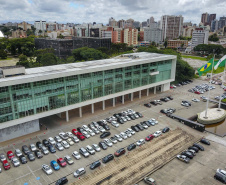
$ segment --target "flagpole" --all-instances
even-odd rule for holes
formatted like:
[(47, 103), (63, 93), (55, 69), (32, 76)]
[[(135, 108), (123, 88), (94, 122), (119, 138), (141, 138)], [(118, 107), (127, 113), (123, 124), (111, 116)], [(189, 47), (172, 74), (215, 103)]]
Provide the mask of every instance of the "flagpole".
[[(207, 111), (209, 103), (210, 91), (209, 85), (208, 87), (208, 95), (206, 107), (205, 116), (204, 118), (208, 119), (206, 118), (208, 118), (207, 115)], [(210, 82), (212, 83), (213, 70), (215, 57), (215, 53), (214, 55), (212, 64), (211, 77)]]
[[(225, 61), (225, 65), (223, 78), (222, 83), (222, 85), (224, 85), (225, 79), (225, 75), (226, 63), (226, 59)], [(221, 105), (221, 99), (222, 101), (221, 96), (221, 95), (220, 93), (219, 100), (218, 111), (220, 111)]]

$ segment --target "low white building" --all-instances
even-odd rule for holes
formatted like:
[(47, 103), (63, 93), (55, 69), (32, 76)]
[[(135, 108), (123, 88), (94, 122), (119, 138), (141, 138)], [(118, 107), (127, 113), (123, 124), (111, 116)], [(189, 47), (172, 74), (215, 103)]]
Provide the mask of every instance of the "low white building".
[(144, 41), (154, 42), (159, 44), (161, 43), (163, 39), (162, 38), (162, 30), (158, 28), (152, 28), (146, 27), (148, 28), (144, 28)]
[(209, 31), (205, 30), (202, 28), (197, 28), (193, 31), (192, 38), (192, 44), (191, 46), (193, 50), (194, 48), (194, 47), (200, 44), (208, 44)]

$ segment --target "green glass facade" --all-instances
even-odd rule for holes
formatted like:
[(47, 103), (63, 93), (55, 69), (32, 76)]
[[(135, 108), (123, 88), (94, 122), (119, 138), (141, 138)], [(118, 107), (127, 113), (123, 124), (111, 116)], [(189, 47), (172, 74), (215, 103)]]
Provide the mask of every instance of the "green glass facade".
[[(166, 60), (157, 62), (131, 66), (127, 67), (89, 73), (46, 80), (4, 87), (0, 87), (0, 123), (6, 122), (12, 120), (17, 119), (36, 114), (46, 111), (51, 110), (97, 98), (123, 91), (170, 79), (171, 75), (172, 60)], [(159, 74), (151, 76), (150, 73), (154, 72), (159, 70)]]

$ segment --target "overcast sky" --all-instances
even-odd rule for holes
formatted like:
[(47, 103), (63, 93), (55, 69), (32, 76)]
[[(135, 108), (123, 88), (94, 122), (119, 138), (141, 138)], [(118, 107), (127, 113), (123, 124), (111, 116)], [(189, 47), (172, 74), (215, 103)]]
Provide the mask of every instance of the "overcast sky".
[(27, 21), (32, 23), (37, 20), (44, 20), (52, 22), (65, 23), (70, 22), (74, 23), (93, 22), (102, 23), (107, 24), (110, 17), (114, 17), (116, 20), (132, 18), (137, 21), (145, 21), (152, 16), (154, 17), (156, 21), (160, 20), (162, 15), (183, 15), (185, 22), (199, 23), (201, 19), (201, 14), (205, 12), (212, 13), (216, 13), (218, 18), (225, 15), (224, 11), (226, 7), (226, 0), (0, 0), (0, 22), (2, 23), (10, 21), (13, 22)]

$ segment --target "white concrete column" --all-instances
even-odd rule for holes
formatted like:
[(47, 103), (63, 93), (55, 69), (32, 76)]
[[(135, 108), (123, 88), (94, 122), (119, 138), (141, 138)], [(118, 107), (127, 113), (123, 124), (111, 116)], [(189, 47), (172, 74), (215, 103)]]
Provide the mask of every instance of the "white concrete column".
[(122, 104), (124, 104), (124, 95), (122, 95)]
[(82, 117), (82, 107), (79, 107), (79, 117)]
[(60, 118), (62, 118), (62, 114), (61, 113), (57, 113), (59, 114), (55, 114)]
[(113, 98), (113, 107), (115, 107), (115, 98)]
[(164, 85), (162, 83), (161, 88), (161, 92), (163, 92)]
[(139, 99), (141, 99), (141, 91), (139, 91)]
[(66, 122), (69, 122), (69, 113), (70, 112), (66, 111)]
[(149, 96), (149, 87), (147, 90), (147, 96)]
[(93, 115), (94, 112), (94, 104), (91, 104), (91, 109)]
[(103, 100), (103, 104), (102, 105), (104, 111), (105, 109), (105, 100)]
[(154, 88), (154, 94), (156, 94), (156, 85)]
[(131, 101), (133, 101), (133, 93), (131, 93)]

